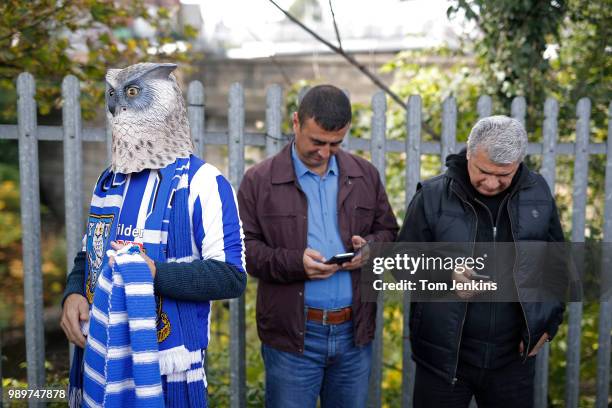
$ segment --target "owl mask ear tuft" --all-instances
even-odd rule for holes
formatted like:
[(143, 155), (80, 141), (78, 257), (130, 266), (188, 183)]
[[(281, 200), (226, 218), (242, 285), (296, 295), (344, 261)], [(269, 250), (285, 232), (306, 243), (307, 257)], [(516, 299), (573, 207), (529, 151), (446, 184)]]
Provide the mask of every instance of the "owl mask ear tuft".
[(123, 70), (119, 69), (108, 69), (107, 73), (105, 77), (106, 81), (109, 85), (110, 86), (114, 88), (117, 88), (117, 75)]
[(140, 78), (146, 77), (150, 79), (167, 79), (169, 76), (178, 66), (177, 64), (169, 63), (161, 63), (157, 64), (141, 74)]

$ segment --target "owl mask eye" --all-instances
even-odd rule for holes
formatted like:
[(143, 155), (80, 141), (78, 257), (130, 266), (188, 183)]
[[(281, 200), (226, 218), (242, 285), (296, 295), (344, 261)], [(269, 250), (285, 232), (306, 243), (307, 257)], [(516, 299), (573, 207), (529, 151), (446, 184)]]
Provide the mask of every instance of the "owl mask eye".
[(126, 93), (128, 97), (132, 97), (137, 96), (140, 90), (138, 87), (134, 86), (131, 86), (126, 89)]
[(113, 97), (115, 92), (114, 93), (114, 89), (110, 89), (108, 92), (109, 96)]

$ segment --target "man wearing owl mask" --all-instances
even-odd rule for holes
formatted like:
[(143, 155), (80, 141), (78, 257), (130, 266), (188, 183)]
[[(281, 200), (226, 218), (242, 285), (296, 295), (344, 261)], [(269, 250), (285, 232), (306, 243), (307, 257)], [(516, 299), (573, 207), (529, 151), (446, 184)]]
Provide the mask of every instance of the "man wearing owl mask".
[[(83, 251), (77, 254), (64, 295), (61, 325), (69, 340), (76, 345), (70, 380), (70, 406), (76, 406), (181, 406), (200, 407), (206, 405), (206, 376), (203, 369), (204, 354), (208, 346), (211, 300), (240, 297), (246, 285), (243, 234), (233, 188), (216, 168), (195, 156), (183, 96), (173, 74), (176, 64), (141, 63), (122, 69), (111, 69), (107, 75), (107, 110), (112, 128), (112, 164), (102, 174), (95, 185), (83, 243)], [(148, 271), (144, 278), (137, 272), (143, 268)]]

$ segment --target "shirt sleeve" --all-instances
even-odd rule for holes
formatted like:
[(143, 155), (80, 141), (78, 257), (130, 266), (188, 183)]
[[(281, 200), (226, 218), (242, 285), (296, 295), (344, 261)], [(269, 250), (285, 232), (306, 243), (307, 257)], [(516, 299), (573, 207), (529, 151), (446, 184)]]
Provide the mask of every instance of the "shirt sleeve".
[(83, 290), (84, 286), (85, 271), (86, 265), (86, 253), (82, 251), (78, 252), (74, 260), (74, 264), (72, 269), (67, 278), (66, 286), (61, 303), (63, 308), (64, 300), (71, 294), (77, 293), (84, 296)]
[(210, 259), (227, 263), (235, 267), (243, 273), (246, 271), (245, 260), (244, 235), (238, 209), (236, 195), (231, 185), (223, 175), (213, 166), (205, 163), (195, 174), (190, 184), (190, 209), (192, 209), (192, 221), (195, 244), (203, 260)]

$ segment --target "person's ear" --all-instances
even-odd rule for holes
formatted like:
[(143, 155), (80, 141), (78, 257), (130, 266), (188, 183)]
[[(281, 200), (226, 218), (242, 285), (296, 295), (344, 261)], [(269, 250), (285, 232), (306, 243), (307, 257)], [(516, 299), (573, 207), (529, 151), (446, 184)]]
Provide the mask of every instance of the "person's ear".
[(292, 119), (293, 124), (293, 128), (294, 134), (298, 134), (297, 133), (300, 127), (298, 114), (299, 113), (295, 112), (293, 114), (293, 121)]

